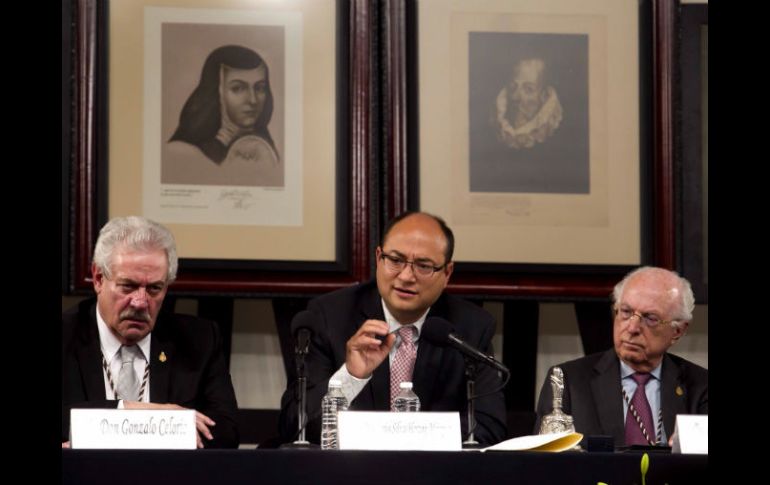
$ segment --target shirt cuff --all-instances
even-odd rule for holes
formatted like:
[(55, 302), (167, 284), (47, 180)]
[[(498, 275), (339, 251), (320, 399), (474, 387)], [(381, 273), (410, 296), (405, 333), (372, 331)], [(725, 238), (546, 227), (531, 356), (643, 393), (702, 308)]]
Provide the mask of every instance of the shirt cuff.
[(120, 400), (119, 400), (117, 405), (117, 409), (125, 409), (124, 402), (122, 399)]
[(343, 364), (330, 379), (331, 380), (335, 379), (340, 381), (342, 385), (341, 390), (347, 399), (349, 404), (353, 401), (371, 379), (371, 377), (360, 379), (352, 375), (348, 372), (345, 364)]

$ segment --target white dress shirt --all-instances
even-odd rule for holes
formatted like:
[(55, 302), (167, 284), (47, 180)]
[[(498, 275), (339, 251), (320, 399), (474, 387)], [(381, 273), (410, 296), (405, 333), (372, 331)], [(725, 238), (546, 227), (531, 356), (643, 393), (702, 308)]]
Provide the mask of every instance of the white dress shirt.
[[(329, 380), (338, 379), (342, 385), (341, 389), (350, 404), (355, 399), (369, 381), (372, 376), (360, 379), (350, 374), (347, 369), (345, 362)], [(383, 311), (385, 316), (385, 320), (389, 327), (389, 333), (396, 332), (399, 328), (403, 326), (389, 311), (383, 300), (381, 300)], [(418, 320), (409, 324), (414, 325), (416, 332), (416, 336), (414, 340), (415, 350), (419, 345), (419, 340), (422, 326), (430, 309), (427, 309)], [(400, 335), (396, 333), (396, 341), (390, 351), (389, 356), (389, 365), (392, 365), (392, 361), (395, 353), (401, 343)]]

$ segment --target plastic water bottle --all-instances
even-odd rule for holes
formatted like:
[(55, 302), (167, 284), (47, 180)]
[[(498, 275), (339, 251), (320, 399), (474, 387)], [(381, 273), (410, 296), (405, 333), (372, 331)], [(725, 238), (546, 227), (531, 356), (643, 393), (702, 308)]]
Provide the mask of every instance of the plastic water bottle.
[(341, 389), (341, 382), (338, 380), (330, 380), (328, 386), (328, 391), (322, 400), (321, 448), (322, 450), (331, 449), (339, 449), (338, 438), (338, 426), (337, 413), (348, 409), (348, 402)]
[(397, 412), (416, 412), (420, 410), (420, 402), (419, 398), (413, 390), (413, 382), (400, 382), (400, 390), (394, 401), (393, 410)]

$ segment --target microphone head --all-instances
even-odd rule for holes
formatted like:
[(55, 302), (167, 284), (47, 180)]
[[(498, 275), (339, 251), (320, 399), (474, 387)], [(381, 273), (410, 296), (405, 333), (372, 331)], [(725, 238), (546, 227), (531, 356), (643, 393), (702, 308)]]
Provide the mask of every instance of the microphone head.
[(442, 346), (446, 346), (449, 342), (449, 336), (454, 328), (449, 321), (440, 317), (428, 317), (422, 327), (420, 338), (424, 338), (428, 341), (435, 345)]
[(307, 310), (303, 310), (295, 315), (291, 323), (291, 331), (294, 336), (301, 329), (306, 329), (313, 333), (316, 325), (316, 320), (313, 313)]

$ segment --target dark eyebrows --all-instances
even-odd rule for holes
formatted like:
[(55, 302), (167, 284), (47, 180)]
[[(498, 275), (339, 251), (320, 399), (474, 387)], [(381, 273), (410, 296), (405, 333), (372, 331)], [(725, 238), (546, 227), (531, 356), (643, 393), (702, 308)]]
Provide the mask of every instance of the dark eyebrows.
[(405, 255), (402, 253), (396, 250), (386, 251), (383, 248), (383, 253), (387, 254), (391, 256), (395, 256), (397, 257), (404, 258), (405, 260)]
[[(389, 256), (393, 257), (397, 257), (406, 261), (407, 257), (402, 253), (396, 250), (392, 250), (387, 253), (383, 248), (383, 253)], [(428, 263), (435, 266), (436, 264), (432, 259), (425, 257), (417, 258), (413, 262), (422, 263)]]

